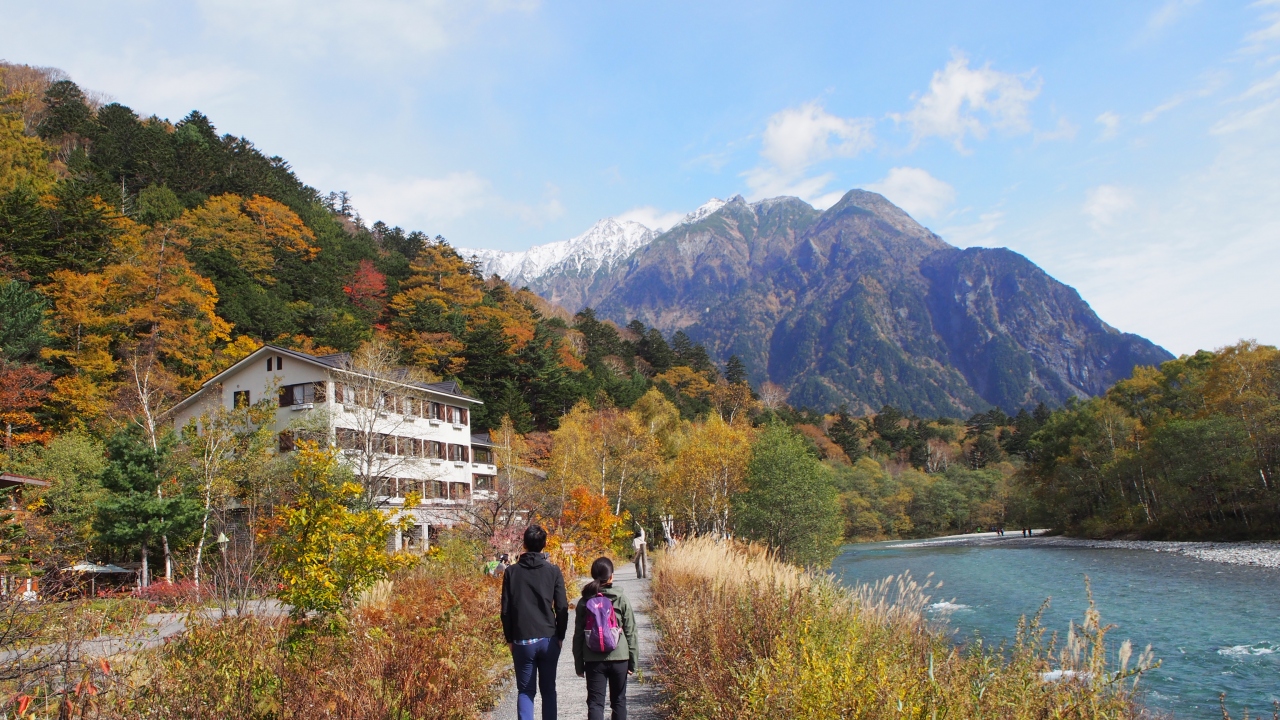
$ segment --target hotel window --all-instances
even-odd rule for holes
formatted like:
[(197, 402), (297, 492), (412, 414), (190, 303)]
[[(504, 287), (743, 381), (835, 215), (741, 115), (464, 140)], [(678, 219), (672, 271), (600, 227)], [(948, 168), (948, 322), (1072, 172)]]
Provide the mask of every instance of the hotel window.
[(279, 389), (279, 407), (285, 407), (325, 401), (325, 382), (316, 382), (284, 386)]
[(473, 486), (475, 490), (482, 491), (488, 491), (493, 490), (493, 476), (477, 475), (473, 475)]
[(355, 450), (360, 449), (361, 445), (359, 432), (346, 428), (338, 428), (336, 432), (336, 440), (339, 448), (345, 450)]
[(233, 407), (236, 408), (247, 407), (251, 405), (250, 395), (250, 391), (247, 390), (233, 391)]

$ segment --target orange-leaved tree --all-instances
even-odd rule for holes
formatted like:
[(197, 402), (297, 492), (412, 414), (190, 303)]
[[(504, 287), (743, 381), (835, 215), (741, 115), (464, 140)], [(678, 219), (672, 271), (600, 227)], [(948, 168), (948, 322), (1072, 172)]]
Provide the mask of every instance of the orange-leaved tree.
[(3, 430), (3, 447), (6, 453), (15, 447), (48, 439), (51, 435), (41, 427), (33, 412), (42, 402), (48, 393), (47, 384), (53, 374), (30, 365), (0, 361), (0, 424)]
[(577, 487), (571, 491), (560, 521), (562, 541), (575, 543), (579, 556), (598, 555), (607, 551), (614, 541), (616, 532), (626, 524), (626, 518), (615, 514), (610, 509), (610, 504), (607, 498), (584, 487)]
[(199, 207), (185, 211), (174, 223), (174, 227), (196, 254), (225, 254), (258, 282), (267, 285), (275, 284), (274, 270), (281, 254), (293, 254), (304, 260), (313, 259), (320, 250), (314, 245), (315, 235), (289, 208), (272, 199), (256, 195), (248, 199), (229, 193), (211, 198)]
[(456, 375), (462, 372), (466, 362), (464, 336), (497, 322), (508, 345), (507, 352), (516, 354), (533, 338), (537, 320), (534, 309), (537, 304), (530, 293), (512, 291), (502, 280), (483, 281), (472, 262), (463, 259), (448, 243), (437, 241), (424, 246), (410, 264), (410, 276), (399, 283), (401, 291), (388, 302), (389, 331), (411, 361), (443, 375)]
[(69, 425), (95, 424), (115, 405), (136, 416), (154, 442), (160, 417), (173, 401), (193, 391), (225, 361), (218, 353), (230, 340), (230, 325), (216, 314), (217, 295), (212, 283), (198, 274), (182, 252), (185, 239), (166, 226), (148, 229), (121, 217), (121, 230), (107, 264), (98, 272), (57, 271), (43, 290), (52, 300), (50, 323), (55, 345), (44, 352), (60, 372), (50, 399)]

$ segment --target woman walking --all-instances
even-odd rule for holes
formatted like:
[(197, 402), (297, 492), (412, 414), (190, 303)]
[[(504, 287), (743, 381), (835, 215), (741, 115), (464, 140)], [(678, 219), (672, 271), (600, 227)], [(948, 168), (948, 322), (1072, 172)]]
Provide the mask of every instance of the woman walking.
[(586, 678), (588, 693), (588, 720), (603, 720), (607, 690), (612, 720), (626, 720), (626, 688), (629, 675), (634, 674), (638, 660), (638, 645), (634, 611), (625, 593), (613, 586), (613, 564), (608, 558), (600, 557), (591, 566), (591, 580), (584, 588), (576, 609), (575, 629), (572, 642), (575, 667), (578, 676)]

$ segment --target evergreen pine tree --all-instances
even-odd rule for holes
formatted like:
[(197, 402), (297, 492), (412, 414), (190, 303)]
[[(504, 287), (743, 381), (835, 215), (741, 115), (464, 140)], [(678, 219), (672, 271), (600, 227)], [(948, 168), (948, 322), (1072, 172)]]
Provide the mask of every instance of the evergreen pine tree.
[(745, 365), (738, 355), (731, 355), (726, 363), (724, 375), (726, 381), (731, 384), (741, 383), (747, 381), (747, 371)]
[(108, 444), (108, 463), (101, 481), (108, 494), (98, 504), (94, 527), (101, 541), (106, 545), (127, 551), (138, 550), (143, 564), (143, 583), (148, 582), (150, 556), (166, 539), (172, 549), (181, 544), (196, 527), (200, 517), (201, 504), (176, 492), (166, 496), (162, 485), (170, 454), (170, 443), (168, 439), (154, 450), (139, 430), (132, 429), (118, 433)]
[(650, 327), (643, 335), (638, 345), (638, 354), (651, 365), (655, 373), (661, 373), (665, 372), (675, 365), (677, 358), (658, 329)]
[(861, 456), (865, 454), (865, 450), (862, 446), (862, 427), (848, 415), (846, 407), (842, 407), (838, 413), (835, 421), (827, 433), (828, 437), (842, 449), (852, 462), (856, 462)]

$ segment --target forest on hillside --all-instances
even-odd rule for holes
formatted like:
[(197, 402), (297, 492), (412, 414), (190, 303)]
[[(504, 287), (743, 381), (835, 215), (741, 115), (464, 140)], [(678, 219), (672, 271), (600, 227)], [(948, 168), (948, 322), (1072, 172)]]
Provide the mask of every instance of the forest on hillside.
[[(51, 480), (50, 489), (28, 496), (9, 537), (46, 538), (51, 566), (86, 557), (129, 559), (163, 542), (165, 563), (179, 575), (196, 571), (211, 534), (196, 531), (199, 505), (209, 509), (214, 485), (197, 459), (198, 440), (165, 423), (166, 411), (207, 379), (266, 342), (313, 353), (360, 352), (376, 344), (425, 377), (456, 380), (485, 403), (471, 422), (502, 440), (507, 492), (473, 517), (473, 535), (496, 544), (524, 512), (548, 520), (564, 542), (607, 548), (638, 522), (655, 536), (728, 533), (769, 542), (797, 561), (820, 564), (843, 540), (915, 537), (1033, 524), (1091, 536), (1274, 537), (1280, 524), (1280, 495), (1275, 476), (1280, 440), (1280, 353), (1250, 342), (1137, 370), (1102, 397), (1069, 402), (1065, 407), (994, 408), (967, 418), (920, 418), (889, 406), (857, 418), (842, 408), (792, 408), (776, 385), (750, 387), (736, 358), (719, 367), (681, 331), (668, 336), (637, 321), (618, 327), (587, 309), (572, 316), (527, 290), (481, 274), (442, 237), (364, 220), (343, 193), (323, 193), (300, 182), (285, 161), (217, 128), (198, 111), (177, 122), (139, 115), (121, 103), (99, 103), (57, 71), (5, 64), (0, 75), (0, 411), (4, 434), (0, 469)], [(229, 465), (218, 487), (226, 500), (251, 491), (257, 471), (278, 473), (268, 507), (288, 508), (297, 467), (269, 463), (248, 415), (233, 435), (258, 466)], [(128, 504), (159, 486), (166, 503), (140, 508)], [(812, 523), (794, 523), (798, 501)]]

